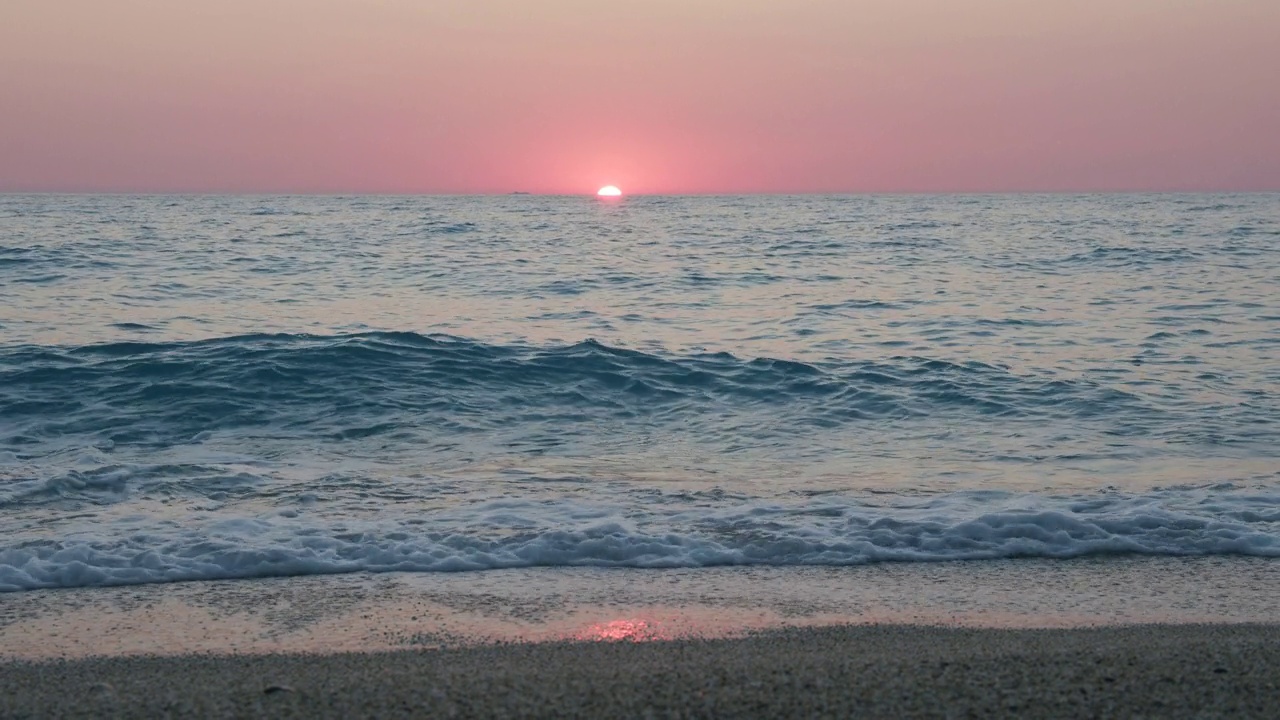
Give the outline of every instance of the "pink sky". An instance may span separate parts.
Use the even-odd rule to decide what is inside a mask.
[[[0,191],[586,192],[611,182],[632,193],[1280,189],[1280,2],[1273,0],[410,0],[3,0],[0,4]]]

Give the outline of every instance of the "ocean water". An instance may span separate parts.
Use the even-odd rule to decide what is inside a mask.
[[[0,590],[372,571],[434,572],[546,566],[701,567],[735,565],[824,565],[1133,554],[1280,556],[1280,195],[1227,195],[627,198],[617,203],[582,197],[232,197],[0,196]]]

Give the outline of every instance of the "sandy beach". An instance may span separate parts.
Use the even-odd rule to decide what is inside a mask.
[[[786,717],[807,716],[924,717],[1273,717],[1280,698],[1280,625],[1160,625],[1081,629],[1015,630],[881,626],[780,629],[737,639],[618,642],[517,643],[464,648],[362,654],[136,657],[6,664],[0,674],[0,713],[7,717],[649,717]]]
[[[876,565],[853,568],[740,568],[634,571],[540,569],[451,574],[365,574],[0,593],[0,717],[490,717],[494,716],[621,717],[863,716],[870,717],[1271,717],[1280,701],[1280,566],[1263,558],[1117,558],[1101,560]]]

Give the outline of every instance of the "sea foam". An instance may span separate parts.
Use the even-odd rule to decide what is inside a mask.
[[[451,572],[523,567],[583,566],[657,568],[741,565],[855,565],[871,563],[1026,558],[1070,558],[1111,554],[1280,556],[1280,490],[1216,488],[1164,490],[1141,496],[1114,494],[1074,497],[978,492],[920,498],[835,498],[789,503],[674,495],[610,507],[566,496],[554,502],[492,501],[389,518],[358,520],[326,518],[321,504],[304,497],[295,508],[257,517],[229,517],[196,513],[180,519],[127,519],[117,528],[82,527],[70,539],[30,540],[0,550],[0,590],[354,572]]]

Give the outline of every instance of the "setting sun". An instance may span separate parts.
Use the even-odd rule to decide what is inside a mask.
[[[599,189],[597,195],[601,197],[620,197],[622,194],[621,190],[617,187],[612,185],[608,185]]]

